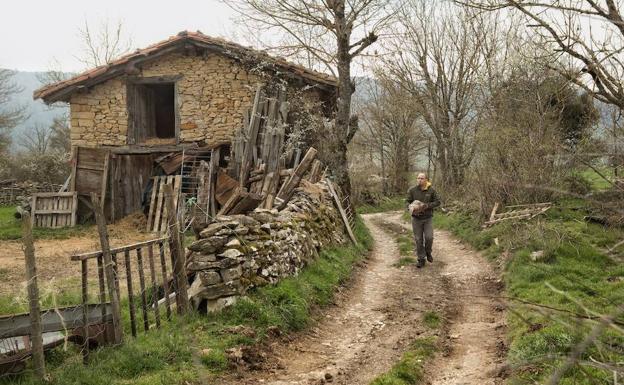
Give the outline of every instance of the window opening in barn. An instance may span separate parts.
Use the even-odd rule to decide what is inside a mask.
[[[139,83],[129,85],[129,103],[131,124],[134,131],[134,139],[135,143],[144,143],[154,139],[176,139],[175,96],[175,87],[174,83]]]

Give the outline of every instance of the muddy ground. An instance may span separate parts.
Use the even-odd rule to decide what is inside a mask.
[[[505,349],[504,342],[505,324],[503,314],[504,305],[489,297],[502,287],[496,273],[484,258],[443,231],[435,231],[434,262],[421,270],[412,265],[401,268],[392,265],[400,258],[395,239],[395,231],[410,228],[401,220],[399,212],[365,215],[364,219],[375,240],[375,248],[369,259],[360,267],[350,285],[339,293],[334,305],[319,314],[316,326],[285,341],[276,341],[268,348],[266,361],[260,370],[241,370],[218,382],[222,384],[321,384],[366,385],[381,373],[387,372],[414,340],[419,337],[438,336],[440,351],[426,365],[426,383],[436,385],[490,385],[503,383],[501,371]],[[444,317],[444,325],[438,329],[431,329],[422,322],[423,314],[433,310]]]

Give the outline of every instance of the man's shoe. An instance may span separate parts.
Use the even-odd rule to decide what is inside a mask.
[[[425,266],[425,260],[423,259],[419,259],[416,265],[417,268],[421,268]]]
[[[431,262],[429,263],[433,262],[433,258],[431,254],[427,254],[426,258],[428,262]]]

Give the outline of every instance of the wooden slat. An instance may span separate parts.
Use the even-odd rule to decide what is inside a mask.
[[[150,201],[148,217],[147,222],[147,226],[149,232],[153,227],[152,226],[152,225],[154,218],[156,199],[158,187],[158,177],[153,177],[152,180],[153,181],[152,186],[152,192]]]
[[[147,308],[147,301],[145,279],[143,261],[141,248],[137,248],[136,251],[137,260],[140,286],[141,302],[144,330],[146,333],[149,329],[149,322]]]
[[[159,247],[159,255],[161,263],[161,268],[163,287],[164,295],[166,306],[166,311],[167,319],[170,320],[171,318],[171,306],[169,296],[170,292],[169,287],[169,282],[167,276],[167,270],[165,254],[165,243],[163,239],[158,243]]]
[[[147,246],[151,244],[155,244],[167,239],[167,237],[161,237],[153,239],[135,243],[128,245],[112,248],[110,249],[111,253],[119,253],[136,249],[138,248]],[[70,259],[73,261],[79,261],[85,259],[95,258],[102,255],[102,251],[96,251],[92,252],[89,252],[71,255]]]
[[[153,227],[150,228],[149,231],[156,232],[160,227],[162,208],[163,210],[163,203],[164,199],[163,194],[163,187],[166,182],[165,178],[158,177],[158,183],[155,184],[155,186],[158,186],[158,195],[156,209],[154,213],[154,220]]]
[[[130,255],[130,251],[126,250],[124,253],[125,266],[126,272],[126,279],[128,294],[128,302],[130,318],[131,326],[131,332],[134,338],[137,336],[136,317],[135,310],[133,289],[132,274]]]
[[[331,181],[326,178],[326,182],[330,192],[338,209],[346,229],[350,238],[354,244],[358,244],[357,240],[354,235],[345,212],[343,208],[339,198],[335,190]]]
[[[151,282],[152,286],[152,306],[154,310],[154,314],[157,328],[160,328],[160,314],[158,304],[158,289],[156,275],[154,259],[153,244],[148,244],[148,261],[149,265]]]

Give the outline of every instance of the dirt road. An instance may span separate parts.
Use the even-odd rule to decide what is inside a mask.
[[[358,271],[352,285],[339,295],[336,305],[324,311],[316,327],[294,338],[290,343],[274,343],[266,370],[242,373],[236,378],[226,379],[226,383],[283,385],[290,384],[322,384],[328,382],[347,385],[367,385],[378,375],[390,369],[415,338],[434,335],[441,341],[441,350],[427,365],[427,383],[435,385],[487,385],[503,383],[496,373],[501,361],[504,328],[502,306],[490,299],[482,297],[496,289],[497,279],[489,264],[478,254],[453,239],[447,232],[435,231],[434,263],[421,270],[412,265],[401,268],[393,266],[399,256],[393,233],[408,228],[400,219],[400,213],[367,214],[364,218],[375,239],[375,248],[366,265]],[[445,318],[444,325],[441,329],[430,329],[422,323],[423,314],[433,310]]]

